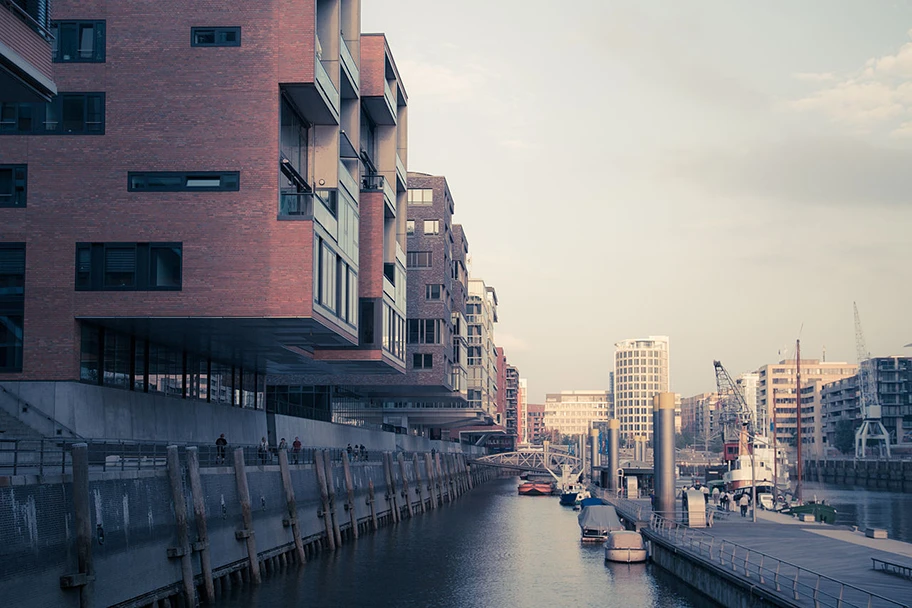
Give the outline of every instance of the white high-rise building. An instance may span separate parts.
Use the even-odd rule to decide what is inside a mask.
[[[648,441],[652,439],[652,399],[655,394],[669,391],[669,338],[665,336],[651,336],[645,339],[628,339],[616,343],[614,384],[615,388],[614,402],[616,414],[620,421],[620,434],[630,443],[636,435],[645,435]]]
[[[546,431],[557,432],[563,435],[575,435],[588,436],[592,422],[606,421],[612,417],[609,398],[610,392],[605,390],[570,390],[546,395],[543,423]]]
[[[735,381],[742,393],[749,409],[757,426],[757,432],[765,435],[771,429],[760,427],[761,422],[758,418],[757,405],[757,401],[760,376],[758,372],[746,372],[739,375]]]

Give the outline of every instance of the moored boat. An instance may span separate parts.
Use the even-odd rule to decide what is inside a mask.
[[[624,530],[624,526],[622,525],[614,507],[609,505],[591,505],[583,508],[578,517],[579,524],[581,531],[581,542],[602,542],[606,541],[610,532]]]
[[[643,537],[639,532],[624,530],[610,532],[604,546],[605,550],[605,559],[609,561],[628,563],[642,562],[646,560],[647,554],[645,543]]]
[[[518,495],[536,496],[551,495],[552,491],[552,486],[550,483],[540,482],[526,482],[519,485],[518,490]]]

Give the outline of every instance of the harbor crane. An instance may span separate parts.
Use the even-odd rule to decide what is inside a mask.
[[[742,430],[746,430],[750,436],[754,436],[754,415],[747,403],[742,392],[720,361],[714,361],[717,389],[722,406],[720,417],[724,448],[724,460],[736,460],[738,456]]]
[[[857,304],[853,302],[858,367],[857,380],[859,400],[859,416],[862,420],[861,424],[855,433],[855,459],[865,458],[868,442],[883,442],[882,447],[886,457],[890,458],[890,437],[882,422],[882,409],[879,401],[877,388],[875,363],[867,349],[859,314]]]

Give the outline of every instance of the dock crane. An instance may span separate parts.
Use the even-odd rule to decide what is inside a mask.
[[[859,315],[857,304],[853,302],[858,368],[857,379],[859,399],[859,416],[862,420],[861,424],[855,433],[855,459],[864,458],[867,445],[869,441],[878,442],[882,441],[886,457],[890,458],[890,437],[881,420],[882,414],[877,392],[875,363],[867,349]]]
[[[751,436],[755,434],[754,423],[754,414],[749,407],[740,389],[720,361],[714,361],[717,389],[722,405],[720,416],[724,449],[724,459],[728,461],[736,460],[739,454],[743,429]]]

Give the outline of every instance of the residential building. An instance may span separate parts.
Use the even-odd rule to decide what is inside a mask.
[[[471,409],[479,409],[493,419],[499,408],[498,399],[498,390],[505,378],[499,378],[498,369],[498,353],[494,344],[494,325],[497,321],[497,296],[494,288],[485,284],[484,280],[470,277],[466,305],[466,312],[468,335],[468,352],[467,356],[468,378],[468,402]]]
[[[7,0],[0,3],[0,102],[16,102],[43,103],[50,102],[57,92],[54,76],[53,62],[81,62],[97,60],[90,47],[95,43],[97,26],[88,26],[89,32],[85,35],[78,29],[79,25],[66,22],[51,22],[51,0]],[[0,130],[10,129],[13,125],[7,125],[9,114],[3,113],[0,117]],[[104,26],[101,21],[101,38]],[[6,195],[1,189],[0,197]]]
[[[908,445],[912,444],[912,357],[891,356],[873,358],[865,362],[874,374],[871,384],[877,388],[877,401],[881,406],[881,420],[891,437],[891,444]],[[837,426],[842,419],[852,421],[853,431],[861,424],[861,417],[858,386],[858,373],[823,387],[821,397],[823,413],[823,424],[827,447],[834,448],[836,444]]]
[[[715,437],[721,437],[721,429],[719,415],[721,403],[718,393],[712,392],[681,398],[681,414],[682,432],[696,445],[708,449],[710,444]]]
[[[675,434],[680,434],[682,430],[682,397],[680,393],[675,393],[674,423],[675,429]]]
[[[518,442],[523,443],[528,443],[527,413],[528,403],[527,405],[528,386],[526,378],[519,378],[517,422],[518,428]]]
[[[496,385],[499,389],[506,386],[507,370],[508,365],[505,353],[503,347],[494,347],[495,357]],[[503,389],[496,392],[493,422],[498,425],[503,425],[506,429],[506,410],[507,406],[506,393]]]
[[[147,3],[138,14],[135,3],[101,4],[62,0],[55,4],[51,26],[59,32],[54,78],[59,92],[51,103],[3,103],[0,136],[0,168],[22,169],[26,201],[0,210],[2,271],[16,287],[0,314],[13,339],[0,338],[3,359],[0,380],[16,399],[48,413],[59,425],[88,438],[201,440],[225,428],[232,443],[255,443],[266,430],[291,428],[300,415],[327,419],[332,390],[317,384],[298,391],[265,390],[266,375],[401,374],[406,371],[406,229],[407,95],[384,35],[360,33],[359,0],[266,0],[222,10],[205,3]],[[81,33],[78,44],[68,37],[72,25]],[[75,51],[81,61],[64,59]]]
[[[540,444],[545,437],[544,417],[545,409],[544,404],[527,404],[527,441],[531,444]]]
[[[772,430],[775,425],[776,440],[781,444],[794,445],[797,427],[796,418],[796,374],[798,365],[796,359],[787,359],[775,364],[765,365],[758,369],[757,400],[758,428]],[[824,435],[819,427],[822,423],[822,407],[818,397],[822,388],[826,385],[854,374],[858,366],[843,362],[826,362],[815,359],[801,359],[800,366],[802,382],[802,444],[812,446],[815,452],[823,440]]]
[[[620,423],[620,433],[628,442],[632,442],[634,436],[645,436],[647,441],[652,440],[652,397],[657,393],[670,392],[669,369],[669,340],[667,336],[651,336],[643,339],[628,339],[616,343],[615,364],[615,407]]]
[[[545,428],[552,433],[557,433],[568,436],[581,435],[587,436],[593,422],[604,421],[614,417],[614,412],[610,409],[609,392],[605,390],[568,390],[546,395],[543,423]]]
[[[746,372],[739,375],[735,380],[735,384],[742,394],[745,400],[747,406],[755,421],[758,421],[757,406],[757,402],[759,382],[759,374],[756,372]],[[767,428],[763,430],[768,430],[768,426]]]
[[[505,372],[505,383],[502,391],[505,395],[505,427],[508,435],[512,437],[515,443],[519,443],[519,432],[520,428],[519,421],[519,371],[515,366],[507,364]]]

